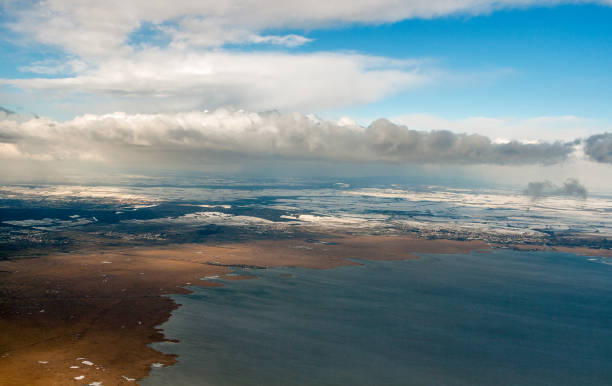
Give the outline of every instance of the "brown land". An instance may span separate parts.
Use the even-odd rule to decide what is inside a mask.
[[[584,247],[554,247],[553,250],[560,252],[567,252],[576,254],[584,256],[599,257],[612,257],[612,250],[606,249],[596,249]]]
[[[417,259],[416,253],[460,253],[489,248],[486,243],[478,241],[425,240],[406,237],[379,236],[333,238],[334,244],[296,240],[262,241],[216,245],[180,245],[162,248],[138,249],[109,249],[93,253],[52,255],[34,258],[0,262],[0,385],[63,385],[101,382],[105,385],[123,384],[146,377],[153,363],[172,365],[177,359],[148,347],[148,343],[165,340],[157,327],[168,319],[176,304],[163,294],[187,293],[187,285],[217,286],[222,284],[199,279],[213,275],[235,280],[253,278],[258,269],[275,266],[288,266],[320,269],[359,264],[349,259],[386,260]],[[249,269],[254,275],[227,275],[236,267]]]
[[[572,253],[578,255],[594,257],[612,257],[612,250],[608,249],[599,249],[584,247],[575,247],[553,246],[547,245],[525,244],[511,244],[506,246],[499,244],[492,244],[491,247],[496,248],[507,248],[522,251],[546,251],[563,252]]]

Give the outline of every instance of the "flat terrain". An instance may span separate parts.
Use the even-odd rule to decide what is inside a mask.
[[[177,359],[149,348],[148,343],[165,340],[157,327],[170,317],[172,310],[177,307],[173,300],[162,295],[189,292],[184,287],[191,285],[215,286],[219,283],[200,279],[208,276],[221,276],[229,280],[254,278],[258,269],[274,266],[289,266],[322,269],[358,264],[354,259],[381,260],[416,259],[415,253],[465,253],[489,248],[487,243],[479,241],[426,240],[403,236],[335,236],[328,239],[264,241],[215,244],[187,244],[153,248],[111,248],[89,253],[68,253],[0,262],[0,385],[59,385],[101,382],[105,385],[132,383],[146,377],[152,366],[172,365]],[[227,276],[237,267],[250,270],[251,275]],[[579,254],[603,254],[598,250],[580,250]]]

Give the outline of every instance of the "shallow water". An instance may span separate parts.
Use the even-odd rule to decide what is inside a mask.
[[[179,354],[179,363],[171,367],[153,369],[144,385],[329,385],[348,384],[371,385],[551,385],[612,384],[612,265],[570,254],[497,250],[491,253],[474,253],[467,255],[427,255],[416,261],[384,262],[364,262],[363,266],[342,267],[330,270],[315,270],[282,268],[257,271],[258,280],[225,281],[222,288],[194,288],[194,294],[175,296],[177,302],[183,304],[163,326],[166,336],[181,340],[178,344],[160,343],[153,346],[165,352]],[[291,272],[292,278],[280,277]]]

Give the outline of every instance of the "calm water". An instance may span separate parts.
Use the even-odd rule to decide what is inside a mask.
[[[612,384],[612,265],[569,254],[497,251],[464,255],[428,255],[417,261],[389,262],[364,262],[365,266],[340,268],[331,270],[275,269],[257,272],[259,280],[226,283],[225,287],[212,289],[196,288],[194,294],[175,297],[183,305],[163,327],[167,336],[181,340],[178,344],[167,343],[155,344],[156,349],[179,355],[179,363],[173,367],[154,369],[144,385],[337,385],[341,384],[378,385],[571,385]],[[292,278],[281,277],[282,273],[292,273]]]

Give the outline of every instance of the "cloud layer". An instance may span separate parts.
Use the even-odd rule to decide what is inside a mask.
[[[76,160],[106,163],[142,164],[154,159],[158,165],[192,166],[209,162],[230,162],[239,164],[251,159],[294,161],[322,161],[411,164],[490,164],[505,165],[550,164],[564,161],[573,150],[573,144],[560,142],[527,144],[518,142],[494,143],[489,138],[475,134],[457,134],[447,131],[415,131],[381,118],[366,128],[347,122],[324,121],[313,115],[283,114],[277,112],[257,113],[221,109],[210,113],[198,111],[172,114],[128,114],[86,115],[64,122],[41,118],[22,121],[6,118],[0,121],[0,158],[44,161],[61,160]]]

